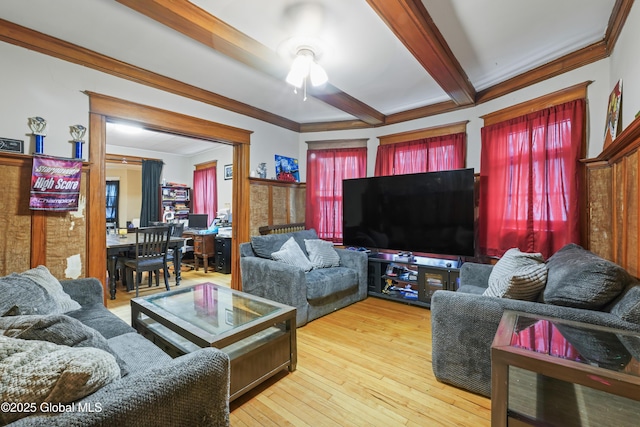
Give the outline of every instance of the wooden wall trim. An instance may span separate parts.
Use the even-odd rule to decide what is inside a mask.
[[[468,120],[445,125],[426,128],[404,132],[381,136],[378,137],[381,145],[391,144],[433,137],[442,136],[460,133],[466,133],[467,125],[469,121]]]
[[[215,161],[211,161],[195,165],[195,170],[199,170],[208,169],[213,167],[217,167],[217,160],[213,160]]]
[[[265,185],[270,187],[275,186],[295,188],[302,188],[306,187],[306,182],[292,182],[269,179],[250,177],[249,180],[250,185]]]
[[[148,157],[142,157],[129,155],[125,155],[112,153],[107,153],[105,157],[105,162],[113,164],[132,163],[139,163],[141,164],[143,160],[152,160],[161,161],[161,159]]]
[[[611,164],[619,161],[626,156],[640,147],[640,115],[634,121],[623,130],[621,134],[617,136],[615,140],[598,155],[597,159],[609,162]]]
[[[350,148],[358,148],[367,147],[368,138],[359,138],[357,139],[346,139],[326,140],[306,141],[307,146],[308,144],[308,149],[313,150],[333,149]]]
[[[186,115],[172,112],[158,108],[144,105],[89,91],[84,91],[90,98],[90,112],[96,114],[107,115],[112,118],[143,123],[155,130],[221,143],[230,143],[234,142],[246,144],[250,144],[250,135],[254,132]],[[184,130],[186,125],[188,125],[188,134]],[[215,135],[215,139],[212,139],[211,135]]]
[[[593,81],[586,81],[558,91],[515,105],[496,111],[480,117],[484,120],[484,125],[487,126],[538,111],[578,99],[586,99],[587,95],[587,87]]]

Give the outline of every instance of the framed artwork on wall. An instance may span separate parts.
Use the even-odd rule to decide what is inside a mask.
[[[614,87],[609,97],[607,112],[607,118],[605,127],[604,144],[604,149],[611,144],[621,129],[621,113],[622,79],[620,79]]]
[[[300,182],[299,173],[298,160],[293,158],[277,155],[275,157],[276,179],[281,181],[296,182]]]
[[[229,180],[233,178],[233,165],[231,164],[227,164],[229,165],[224,165],[224,178],[225,180]]]

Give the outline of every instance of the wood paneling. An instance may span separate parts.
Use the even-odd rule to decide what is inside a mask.
[[[0,221],[4,231],[0,238],[0,277],[14,272],[21,272],[30,268],[30,263],[32,243],[31,222],[32,224],[31,212],[29,208],[29,196],[31,177],[31,160],[30,156],[15,155],[2,153],[0,157],[0,174],[3,178],[3,191],[4,201],[3,206],[0,210]]]
[[[0,220],[7,231],[0,236],[0,276],[16,272],[21,272],[40,265],[46,265],[54,276],[60,279],[79,277],[84,277],[86,264],[86,239],[87,231],[85,203],[87,196],[89,165],[85,164],[82,173],[80,199],[81,208],[76,212],[31,211],[29,207],[30,188],[32,167],[32,155],[2,154],[0,156],[0,173],[5,179],[4,194],[6,202],[0,212]]]
[[[638,192],[640,188],[640,154],[637,150],[640,146],[640,118],[636,118],[597,158],[587,163],[586,173],[589,216],[587,231],[589,248],[593,252],[617,263],[636,277],[640,275],[640,252],[637,247],[640,240],[640,205],[638,201]]]
[[[251,236],[260,235],[259,231],[259,227],[271,225],[276,225],[305,222],[305,211],[306,183],[292,183],[274,180],[255,178],[250,178],[251,196],[250,205],[251,213],[249,229]]]

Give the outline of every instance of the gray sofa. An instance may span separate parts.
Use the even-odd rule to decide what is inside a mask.
[[[297,311],[296,319],[298,328],[310,321],[353,303],[365,299],[367,295],[367,255],[362,252],[340,249],[335,249],[340,259],[338,267],[316,268],[306,272],[301,267],[290,265],[271,259],[271,253],[278,251],[290,237],[294,238],[306,255],[305,239],[319,239],[314,229],[295,232],[252,237],[252,242],[240,244],[240,262],[243,291],[255,295],[295,307]]]
[[[526,301],[481,295],[487,288],[493,266],[468,262],[462,265],[460,273],[460,287],[457,292],[445,291],[435,291],[431,303],[432,345],[432,367],[437,380],[486,396],[491,396],[491,363],[490,348],[503,312],[510,310],[635,331],[640,331],[640,288],[637,281],[620,267],[593,254],[575,245],[567,245],[547,260],[548,274],[546,286],[536,301]]]
[[[72,411],[48,414],[34,414],[12,422],[10,426],[217,426],[229,425],[229,358],[225,353],[213,348],[207,348],[173,359],[108,310],[103,306],[103,287],[97,279],[79,279],[61,282],[65,292],[81,305],[80,309],[65,314],[98,331],[107,341],[110,348],[120,359],[121,366],[129,373],[76,402],[76,409],[82,404],[87,408],[94,408],[93,412]]]

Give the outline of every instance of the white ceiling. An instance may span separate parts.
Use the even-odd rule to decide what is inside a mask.
[[[286,71],[293,47],[301,41],[314,45],[321,53],[318,61],[327,71],[331,85],[385,115],[397,113],[446,101],[451,99],[368,3],[364,0],[321,0],[305,2],[297,0],[191,0],[193,4],[230,25],[278,54]],[[169,77],[300,123],[355,120],[353,116],[313,97],[304,100],[284,80],[241,63],[113,0],[1,0],[0,18],[18,24],[164,76]],[[421,0],[475,90],[480,91],[603,39],[616,0]],[[175,143],[174,136],[162,136],[163,141],[113,139],[109,136],[108,144],[159,150],[170,150],[169,146],[188,146],[191,154],[197,153],[200,141]]]

